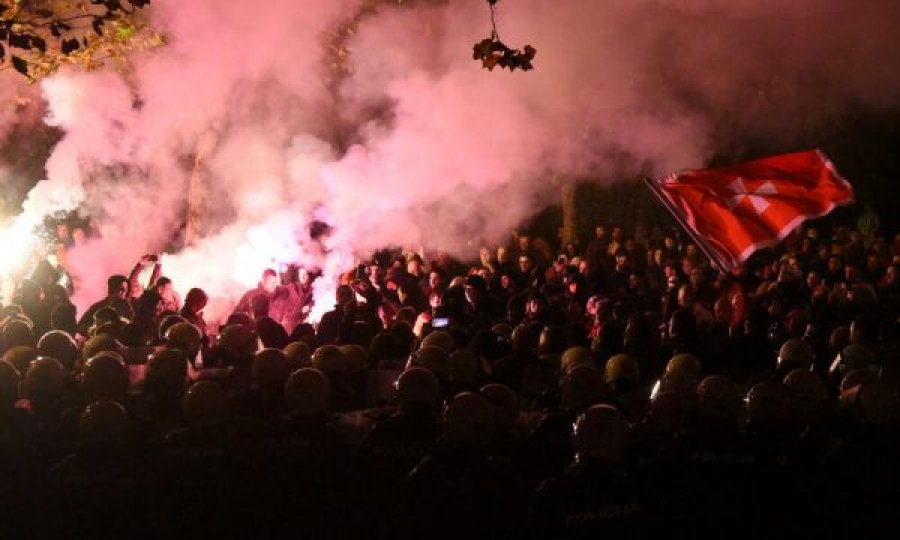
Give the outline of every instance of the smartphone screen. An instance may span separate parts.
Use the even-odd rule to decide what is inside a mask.
[[[433,318],[431,324],[433,328],[443,328],[449,326],[449,318],[443,317]]]

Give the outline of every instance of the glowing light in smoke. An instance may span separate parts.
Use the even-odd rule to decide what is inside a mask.
[[[22,219],[13,220],[12,225],[4,228],[0,228],[0,245],[4,245],[4,252],[0,262],[0,275],[5,276],[20,269],[27,262],[37,245],[37,241],[32,232],[31,224]]]
[[[0,259],[0,296],[7,301],[13,293],[14,283],[18,273],[23,271],[31,256],[38,245],[38,240],[32,232],[35,224],[24,214],[13,220],[10,224],[0,225],[0,246],[3,246],[3,254]]]
[[[314,304],[309,317],[310,322],[318,322],[324,314],[334,308],[335,294],[340,274],[354,267],[354,258],[345,245],[343,248],[334,249],[330,252],[323,265],[321,278],[313,282],[313,292]]]
[[[22,210],[28,217],[0,233],[0,240],[15,253],[0,260],[0,273],[7,273],[27,259],[33,227],[46,215],[79,210],[98,219],[103,234],[66,255],[77,287],[72,299],[82,310],[104,294],[107,275],[126,272],[141,254],[166,248],[182,223],[185,191],[191,172],[184,167],[209,131],[216,135],[202,159],[207,189],[204,210],[211,226],[191,246],[163,258],[163,271],[182,293],[197,285],[212,296],[206,320],[215,319],[258,281],[262,269],[289,262],[323,270],[314,287],[314,321],[333,306],[339,274],[384,246],[424,244],[460,256],[473,256],[472,242],[498,242],[557,193],[548,176],[607,179],[657,174],[702,163],[719,148],[741,147],[746,137],[792,148],[809,126],[827,126],[847,105],[900,108],[900,79],[889,70],[860,70],[859,65],[889,66],[900,48],[891,26],[897,10],[866,9],[838,0],[779,3],[779,18],[772,22],[770,2],[752,0],[575,2],[523,0],[504,13],[503,29],[512,41],[531,40],[541,51],[541,67],[525,76],[487,75],[458,47],[473,42],[472,28],[484,28],[484,3],[399,0],[276,0],[254,6],[253,25],[246,24],[246,6],[239,2],[155,0],[149,16],[172,37],[167,48],[134,57],[127,78],[110,71],[84,73],[64,69],[40,85],[49,106],[48,122],[65,132],[46,163],[47,177],[32,190]],[[301,230],[312,216],[334,228],[325,250],[308,243]],[[819,25],[830,31],[797,35],[796,28]],[[811,96],[808,80],[832,82]],[[773,64],[772,51],[792,51]],[[772,81],[779,81],[775,99],[767,93]],[[14,118],[0,117],[0,135]]]

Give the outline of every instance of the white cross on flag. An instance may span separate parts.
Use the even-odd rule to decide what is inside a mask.
[[[771,157],[722,168],[678,172],[659,180],[647,182],[654,192],[720,268],[730,270],[743,262],[756,250],[777,244],[806,219],[825,215],[838,205],[854,202],[853,188],[838,172],[821,151],[814,150]]]

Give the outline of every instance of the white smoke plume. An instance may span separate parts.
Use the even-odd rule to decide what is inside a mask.
[[[553,199],[558,177],[617,179],[703,165],[715,150],[762,137],[787,150],[816,146],[810,131],[839,119],[851,107],[892,109],[900,105],[900,73],[892,67],[900,48],[894,34],[900,20],[900,3],[873,2],[761,0],[510,0],[498,2],[500,36],[508,45],[537,47],[534,72],[488,72],[471,58],[471,45],[491,34],[487,6],[483,0],[385,2],[379,13],[363,18],[349,42],[353,73],[335,88],[328,68],[327,35],[358,12],[360,0],[276,0],[255,4],[209,0],[154,0],[151,15],[155,26],[169,33],[170,46],[134,58],[132,74],[62,72],[43,84],[52,122],[66,131],[47,164],[47,179],[30,194],[25,210],[28,216],[77,207],[100,219],[103,236],[72,255],[80,306],[102,295],[106,275],[125,272],[141,254],[167,248],[184,224],[191,173],[198,147],[203,155],[204,236],[191,247],[164,257],[164,271],[182,291],[199,285],[216,298],[223,314],[240,290],[254,284],[263,268],[289,261],[324,267],[319,306],[327,309],[335,275],[374,250],[391,245],[425,245],[463,255],[476,254],[479,242],[494,242]],[[333,226],[327,255],[308,241],[305,226],[314,218]]]

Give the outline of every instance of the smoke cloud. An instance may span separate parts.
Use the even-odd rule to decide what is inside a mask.
[[[701,166],[718,150],[761,139],[786,150],[817,146],[810,134],[857,108],[892,110],[900,106],[900,73],[892,67],[899,51],[900,4],[885,0],[857,4],[836,0],[799,1],[781,0],[524,0],[497,3],[500,37],[510,46],[534,45],[538,51],[533,72],[487,72],[471,59],[471,46],[491,33],[487,7],[483,0],[391,3],[363,18],[348,42],[352,74],[337,80],[330,68],[329,35],[359,13],[359,0],[274,0],[249,7],[238,2],[155,0],[150,13],[155,26],[169,33],[170,45],[134,58],[131,74],[62,72],[41,85],[50,108],[47,121],[66,131],[47,163],[47,179],[32,190],[24,209],[28,216],[77,207],[100,220],[103,235],[71,255],[80,306],[102,295],[107,274],[124,272],[142,254],[179,245],[198,152],[202,185],[201,226],[194,244],[164,257],[164,271],[182,291],[200,285],[218,300],[219,313],[268,266],[294,261],[324,267],[319,307],[329,308],[335,275],[378,248],[395,245],[422,245],[471,256],[482,242],[496,242],[554,198],[560,177],[593,178],[603,181]],[[308,238],[307,222],[320,219],[334,227],[325,250]]]

